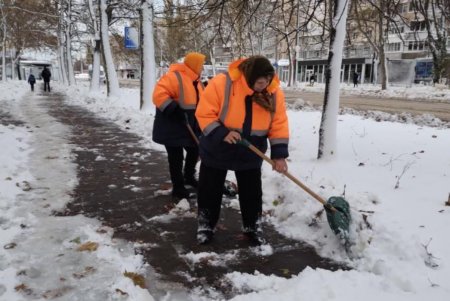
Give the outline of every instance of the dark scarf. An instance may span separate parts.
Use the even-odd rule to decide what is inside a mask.
[[[256,92],[255,90],[254,94],[250,97],[252,97],[252,101],[256,103],[263,108],[269,112],[273,113],[275,110],[274,105],[273,105],[271,100],[272,98],[268,91],[266,90],[265,90],[261,92]]]

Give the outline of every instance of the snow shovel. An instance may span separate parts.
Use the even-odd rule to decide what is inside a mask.
[[[349,225],[351,220],[350,207],[347,201],[342,197],[335,196],[331,197],[326,202],[324,199],[309,188],[286,170],[282,173],[323,205],[326,211],[328,223],[333,232],[337,235],[344,244],[346,250],[347,252],[350,245],[349,238]],[[273,160],[268,157],[257,148],[245,139],[241,139],[238,143],[248,148],[264,160],[273,166],[275,164]]]
[[[223,194],[227,195],[225,196],[233,197],[237,195],[238,193],[238,188],[236,184],[228,180],[225,180],[225,183],[223,189]],[[199,140],[197,136],[195,134],[191,126],[188,122],[187,116],[185,113],[186,122],[186,126],[196,144],[199,145]]]

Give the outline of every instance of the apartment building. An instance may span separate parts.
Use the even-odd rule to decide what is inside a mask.
[[[325,13],[320,10],[316,10],[316,18],[309,22],[306,29],[300,37],[298,43],[300,50],[297,54],[297,81],[302,82],[307,82],[313,73],[315,76],[315,80],[321,83],[325,82],[325,72],[328,61],[329,47],[328,33],[323,28]],[[347,29],[347,36],[344,44],[343,55],[343,59],[341,71],[341,82],[346,82],[351,83],[353,80],[353,74],[357,72],[361,83],[373,82],[375,77],[373,66],[376,62],[376,60],[373,49],[367,41],[364,35],[359,31],[356,23],[350,14],[348,18]],[[371,37],[377,34],[376,24],[372,22],[366,30],[366,35]]]
[[[433,65],[428,43],[428,34],[425,17],[417,12],[412,0],[404,0],[396,8],[399,14],[389,26],[389,29],[385,35],[385,53],[387,61],[389,83],[409,84],[416,82],[431,82],[433,72]],[[351,82],[353,73],[358,72],[361,83],[368,83],[377,82],[377,77],[379,66],[379,62],[373,47],[366,37],[377,39],[378,35],[378,24],[375,18],[373,24],[368,23],[361,33],[361,27],[356,21],[355,16],[350,14],[347,26],[347,35],[344,47],[341,77],[341,82]],[[315,73],[317,82],[325,82],[324,73],[328,55],[328,42],[319,25],[312,23],[308,32],[299,38],[300,51],[297,56],[298,72],[297,81],[308,81],[310,75]],[[447,37],[447,52],[450,52],[450,21],[439,15],[441,12],[435,11],[441,23],[438,25],[445,29],[445,33]],[[432,24],[431,28],[437,28]],[[449,69],[446,74],[450,74]]]
[[[397,26],[392,26],[388,32],[385,50],[388,61],[389,73],[390,81],[397,82],[413,82],[417,83],[424,82],[428,83],[433,81],[433,64],[429,42],[429,33],[427,29],[428,24],[430,28],[432,37],[436,38],[437,29],[446,37],[447,57],[450,50],[450,20],[446,19],[442,12],[438,10],[425,12],[430,16],[435,16],[436,23],[427,19],[426,15],[421,14],[419,9],[415,7],[414,1],[406,0],[399,5],[399,12],[401,17],[396,17]],[[448,65],[444,74],[447,78],[450,74],[450,65]],[[446,77],[441,80],[445,81]]]

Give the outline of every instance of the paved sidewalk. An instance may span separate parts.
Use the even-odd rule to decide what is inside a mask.
[[[277,233],[270,224],[264,224],[265,236],[273,249],[271,255],[263,255],[265,250],[252,248],[240,233],[240,213],[236,210],[224,205],[216,238],[212,244],[205,246],[198,246],[195,239],[196,221],[196,213],[195,200],[190,201],[190,207],[185,210],[175,208],[169,196],[158,193],[163,188],[169,188],[168,168],[165,154],[144,148],[140,142],[141,138],[131,133],[122,130],[116,125],[95,115],[84,108],[65,104],[63,100],[64,96],[52,93],[46,99],[40,98],[52,117],[71,128],[72,133],[68,140],[74,144],[79,184],[73,192],[73,200],[63,212],[56,212],[57,215],[74,215],[81,214],[99,219],[114,229],[116,237],[136,243],[136,252],[141,254],[158,275],[156,281],[148,281],[148,288],[155,297],[164,296],[169,287],[188,289],[201,286],[205,291],[212,288],[225,298],[233,297],[233,292],[223,278],[224,274],[235,271],[252,273],[256,270],[267,275],[273,274],[286,277],[296,275],[306,267],[319,268],[334,270],[345,267],[329,260],[319,257],[311,247],[301,242],[291,240]],[[202,252],[214,252],[218,254],[215,258],[205,258],[194,264],[184,256],[192,252],[196,254]]]

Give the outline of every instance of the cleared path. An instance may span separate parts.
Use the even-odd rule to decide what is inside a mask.
[[[296,275],[306,267],[334,270],[348,268],[343,265],[317,255],[314,248],[302,242],[293,240],[280,235],[268,222],[263,224],[266,236],[274,252],[266,255],[256,251],[241,234],[240,213],[229,205],[230,200],[226,200],[222,210],[216,237],[211,245],[199,246],[196,242],[196,200],[190,200],[190,209],[178,211],[169,196],[158,193],[161,189],[168,188],[168,173],[166,154],[144,148],[141,144],[141,138],[123,130],[113,123],[101,118],[81,107],[65,104],[64,95],[52,93],[45,98],[37,99],[58,122],[68,125],[71,129],[71,136],[67,137],[74,146],[79,182],[72,195],[73,199],[59,215],[83,215],[97,218],[114,229],[114,236],[135,243],[136,252],[141,254],[156,273],[148,272],[147,287],[153,296],[162,298],[168,291],[187,290],[202,286],[206,295],[211,288],[225,298],[233,297],[234,293],[224,279],[225,274],[235,271],[252,273],[256,270],[267,275],[274,274],[286,278]],[[188,257],[203,252],[215,253],[218,257],[208,256],[197,263],[190,261]],[[224,264],[216,264],[217,260]]]

